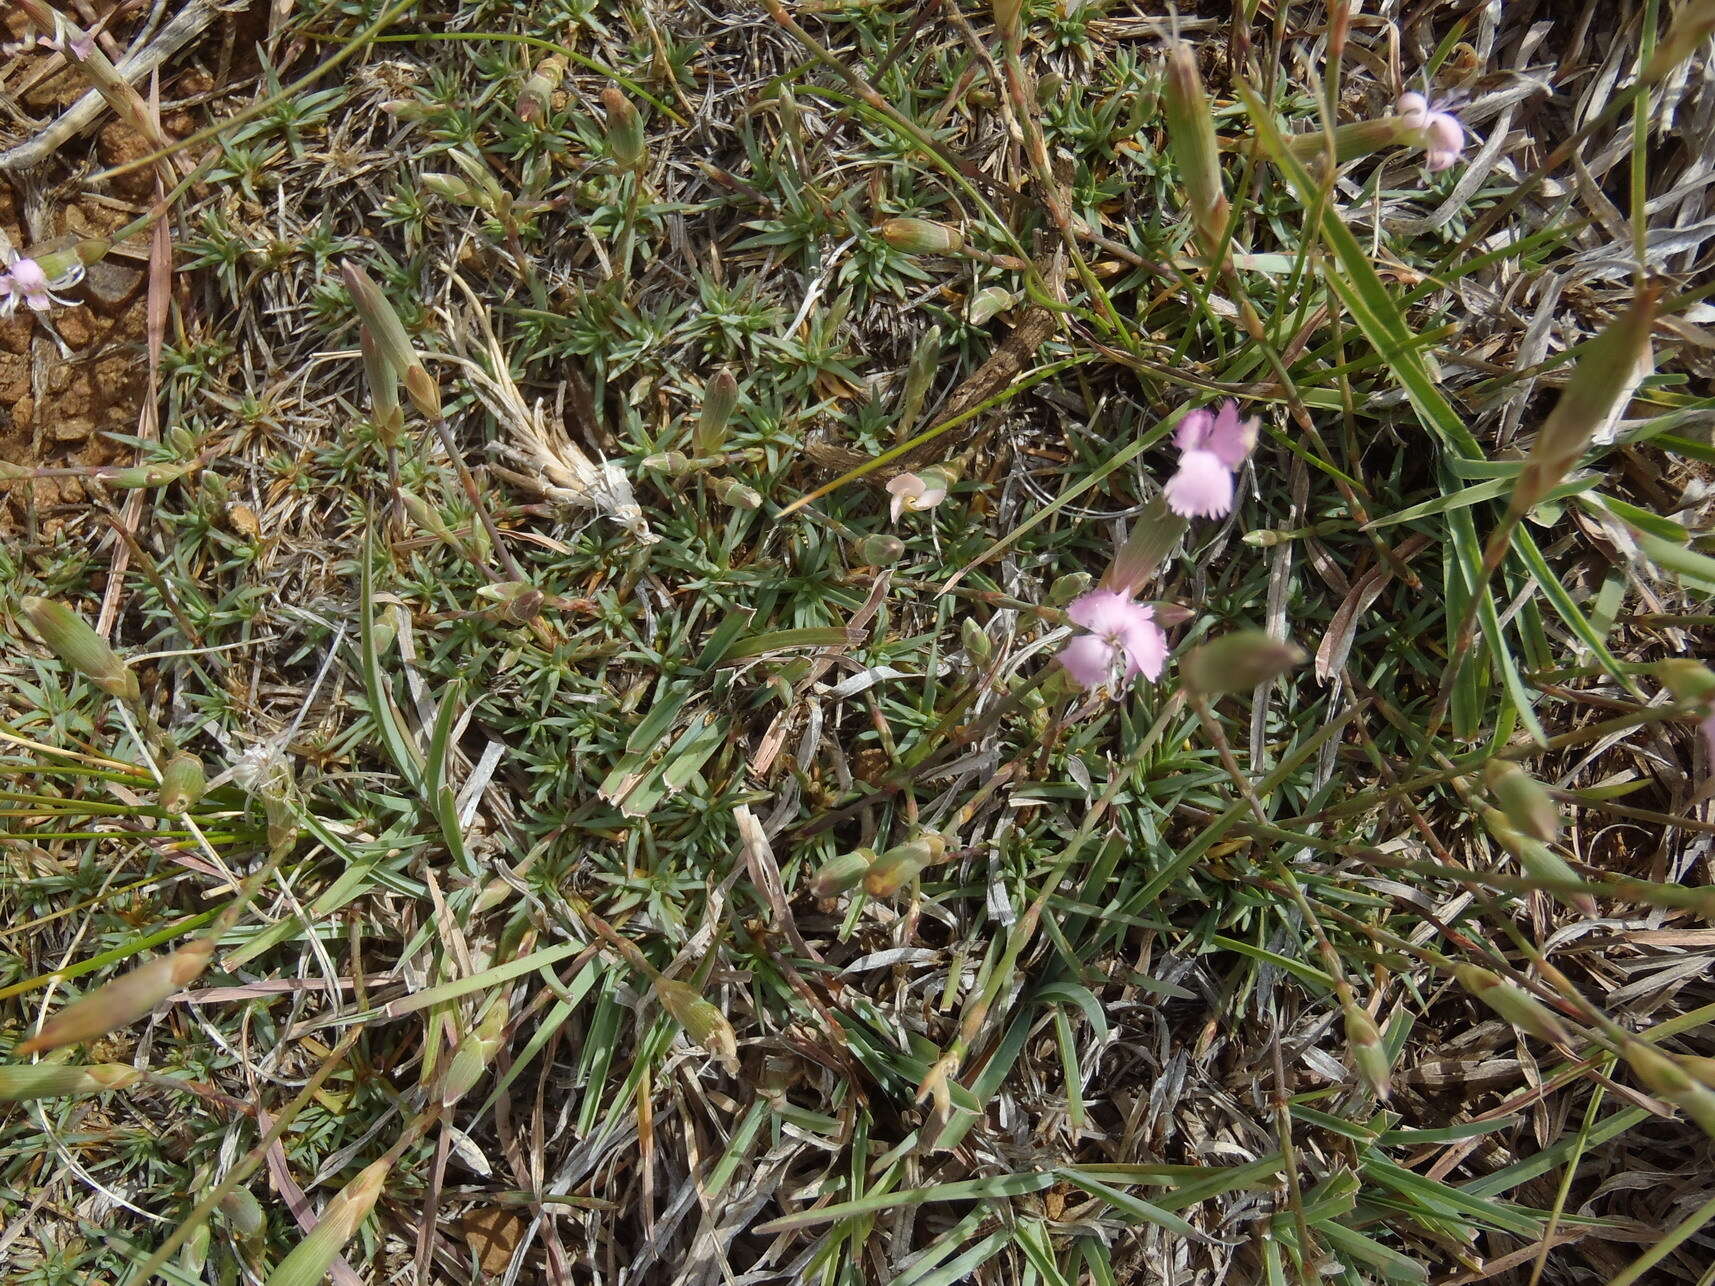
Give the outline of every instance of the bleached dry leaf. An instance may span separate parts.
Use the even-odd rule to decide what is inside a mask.
[[[508,475],[535,488],[551,500],[571,508],[589,508],[620,525],[641,544],[650,545],[660,539],[649,529],[625,472],[614,462],[595,460],[571,439],[562,425],[545,413],[542,400],[528,403],[510,374],[509,363],[490,322],[488,309],[456,273],[451,279],[468,299],[469,311],[465,320],[446,316],[448,333],[456,338],[478,329],[483,338],[480,360],[462,359],[473,392],[510,437],[505,453],[532,472]]]

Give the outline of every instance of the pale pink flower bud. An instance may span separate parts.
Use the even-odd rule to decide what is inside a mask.
[[[1429,106],[1427,98],[1422,93],[1408,92],[1401,95],[1396,105],[1396,112],[1404,121],[1408,127],[1415,129],[1423,129],[1427,124],[1429,116]]]
[[[892,497],[890,512],[892,521],[897,522],[904,512],[918,512],[938,506],[946,497],[948,490],[944,480],[938,476],[925,477],[914,473],[903,473],[889,480],[886,489]]]

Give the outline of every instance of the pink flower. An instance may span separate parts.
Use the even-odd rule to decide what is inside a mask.
[[[1167,640],[1149,605],[1134,602],[1128,595],[1106,590],[1095,590],[1072,601],[1066,612],[1071,621],[1088,632],[1074,637],[1059,654],[1059,661],[1073,680],[1086,690],[1112,683],[1122,657],[1125,662],[1122,682],[1128,683],[1140,674],[1152,681],[1160,676],[1167,656]]]
[[[917,512],[933,508],[942,502],[948,494],[947,480],[936,470],[924,470],[928,477],[909,472],[898,475],[888,481],[886,488],[892,498],[890,508],[891,520],[897,523],[903,512]]]
[[[81,267],[51,281],[38,262],[32,258],[16,258],[11,263],[7,272],[0,275],[0,317],[10,316],[21,299],[34,311],[45,312],[53,305],[71,306],[76,302],[62,298],[52,293],[53,289],[74,283],[82,277]]]
[[[1425,154],[1426,168],[1433,173],[1449,169],[1458,161],[1465,139],[1465,132],[1459,120],[1442,106],[1436,107],[1421,93],[1409,92],[1401,95],[1395,110],[1410,129],[1418,131]]]
[[[1220,517],[1230,512],[1234,501],[1234,474],[1239,470],[1257,441],[1258,423],[1254,417],[1241,423],[1234,400],[1227,399],[1216,414],[1200,409],[1186,413],[1175,432],[1175,444],[1180,453],[1180,467],[1163,488],[1169,509],[1182,517]]]

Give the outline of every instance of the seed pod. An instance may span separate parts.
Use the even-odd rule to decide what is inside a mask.
[[[1059,95],[1065,84],[1065,77],[1059,72],[1051,71],[1038,78],[1035,95],[1038,107],[1046,107],[1052,104]]]
[[[461,1040],[447,1066],[443,1076],[440,1098],[443,1106],[451,1106],[478,1083],[500,1047],[509,1014],[507,1004],[497,996],[475,1027]]]
[[[198,757],[187,752],[180,752],[172,757],[162,771],[159,804],[165,812],[175,815],[184,813],[202,797],[206,781],[204,766]]]
[[[607,127],[606,134],[609,150],[615,161],[623,169],[637,172],[647,165],[647,154],[642,120],[634,105],[619,90],[610,87],[602,91],[600,97],[607,114]]]
[[[1563,1046],[1570,1043],[1566,1031],[1550,1009],[1514,983],[1486,969],[1471,964],[1461,964],[1455,967],[1455,975],[1462,986],[1474,997],[1490,1008],[1504,1020],[1547,1043]]]
[[[854,552],[859,562],[864,566],[885,567],[896,563],[905,552],[906,546],[903,540],[890,534],[873,534],[863,538],[855,543]]]
[[[215,945],[211,939],[198,939],[117,977],[64,1008],[46,1022],[38,1033],[18,1045],[16,1053],[21,1056],[88,1041],[123,1027],[140,1018],[202,974],[209,962]]]
[[[1527,774],[1516,764],[1508,760],[1492,759],[1484,767],[1484,779],[1491,794],[1509,822],[1525,835],[1547,843],[1558,840],[1560,826],[1559,812],[1544,786]]]
[[[818,869],[810,885],[811,894],[819,900],[830,899],[860,883],[876,858],[876,853],[866,848],[859,849],[831,858]]]
[[[1204,253],[1213,259],[1222,242],[1228,214],[1228,203],[1224,195],[1212,111],[1202,83],[1195,56],[1189,46],[1176,42],[1170,52],[1164,98],[1168,142],[1185,190],[1187,203]]]
[[[335,1258],[359,1228],[377,1201],[391,1164],[381,1159],[365,1168],[326,1204],[316,1225],[278,1265],[267,1279],[267,1286],[320,1286]]]
[[[1539,431],[1534,446],[1516,482],[1511,504],[1513,514],[1524,514],[1534,507],[1577,465],[1594,436],[1618,408],[1619,398],[1636,384],[1634,376],[1643,352],[1648,347],[1662,287],[1653,281],[1640,289],[1630,308],[1588,343],[1555,407]]]
[[[1701,663],[1689,658],[1674,658],[1656,662],[1650,670],[1677,703],[1690,705],[1715,700],[1715,672]]]
[[[1517,830],[1505,815],[1493,808],[1483,807],[1478,812],[1486,830],[1517,861],[1529,877],[1550,884],[1583,883],[1582,878],[1555,852],[1540,841]],[[1594,896],[1586,892],[1551,888],[1545,890],[1555,899],[1587,916],[1597,916],[1599,908]]]
[[[1294,644],[1276,639],[1262,631],[1245,630],[1233,632],[1193,650],[1180,669],[1188,688],[1204,694],[1246,691],[1282,675],[1305,660],[1305,653]]]
[[[723,369],[707,382],[703,391],[703,400],[698,423],[693,436],[693,449],[698,457],[712,456],[720,452],[725,444],[727,427],[738,400],[739,390],[737,382],[731,372]]]
[[[890,897],[928,866],[943,859],[946,849],[946,839],[936,832],[927,832],[887,850],[874,859],[864,879],[865,891],[872,897]]]
[[[956,254],[963,249],[964,239],[956,229],[948,225],[919,218],[888,218],[877,230],[890,247],[911,255]]]
[[[47,1098],[76,1097],[126,1088],[142,1078],[142,1070],[123,1064],[105,1064],[82,1066],[39,1063],[31,1064],[0,1065],[0,1102],[11,1103]]]
[[[721,476],[713,476],[708,479],[709,490],[720,500],[734,509],[757,510],[762,506],[762,497],[756,490],[735,480]]]
[[[520,120],[532,124],[539,124],[546,116],[552,105],[552,99],[562,83],[569,66],[563,55],[553,54],[539,61],[521,88],[516,101],[516,113]]]
[[[1347,1041],[1354,1065],[1379,1099],[1386,1101],[1391,1091],[1391,1071],[1387,1052],[1379,1028],[1369,1014],[1353,997],[1349,988],[1343,985],[1340,998]]]
[[[1649,1043],[1628,1039],[1621,1042],[1619,1051],[1639,1081],[1652,1093],[1682,1110],[1710,1135],[1715,1137],[1715,1092],[1697,1080],[1678,1062]]]
[[[739,1068],[736,1038],[732,1025],[715,1005],[702,997],[693,986],[656,975],[653,979],[655,990],[664,1008],[685,1030],[690,1039],[716,1057],[730,1074],[736,1075]]]
[[[24,596],[19,600],[23,610],[42,641],[63,662],[86,676],[101,690],[129,704],[139,704],[141,696],[136,676],[106,641],[79,615],[60,603],[34,596]]]

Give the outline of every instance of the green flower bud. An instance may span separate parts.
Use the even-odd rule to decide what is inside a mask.
[[[520,624],[525,624],[539,617],[545,597],[542,591],[525,581],[507,581],[488,584],[477,589],[478,596],[496,604],[499,614],[504,618]]]
[[[484,206],[482,196],[471,183],[458,176],[440,172],[427,172],[419,175],[419,184],[429,192],[444,199],[460,204],[480,208]]]
[[[1063,607],[1090,590],[1094,579],[1085,571],[1060,575],[1051,584],[1048,594],[1048,602],[1055,607]]]
[[[878,533],[867,536],[855,543],[854,551],[859,563],[866,566],[885,567],[894,564],[903,556],[906,548],[905,542],[896,536]]]
[[[1541,841],[1523,833],[1513,826],[1505,814],[1486,806],[1480,808],[1479,815],[1487,831],[1520,865],[1529,878],[1543,882],[1551,896],[1587,916],[1598,915],[1598,904],[1592,894],[1551,886],[1583,883],[1582,878],[1556,853]]]
[[[203,763],[195,754],[180,752],[171,758],[162,771],[159,804],[165,812],[175,815],[184,813],[200,799],[204,791],[206,778]]]
[[[33,596],[24,596],[20,601],[21,607],[44,644],[64,663],[83,674],[101,690],[129,704],[139,704],[141,696],[136,676],[106,641],[79,615],[60,603]]]
[[[818,869],[810,885],[812,895],[820,900],[827,900],[857,885],[867,873],[876,856],[872,849],[860,848],[851,852],[831,858]]]
[[[1520,515],[1535,507],[1578,463],[1596,433],[1619,408],[1619,399],[1635,387],[1637,367],[1646,360],[1662,286],[1652,281],[1639,290],[1630,308],[1587,345],[1558,401],[1540,430],[1522,473],[1518,475],[1512,499],[1512,512]]]
[[[735,480],[721,476],[713,476],[708,479],[708,487],[717,498],[732,508],[751,510],[758,510],[763,502],[762,497],[756,490]]]
[[[1455,976],[1466,990],[1507,1022],[1544,1042],[1563,1046],[1569,1044],[1568,1034],[1550,1009],[1517,985],[1486,969],[1471,964],[1461,964],[1455,967]]]
[[[501,1045],[509,1014],[507,1006],[498,996],[488,1007],[478,1024],[461,1040],[447,1066],[442,1081],[440,1097],[443,1106],[452,1106],[479,1082]]]
[[[380,1195],[390,1166],[388,1161],[380,1160],[365,1168],[326,1204],[316,1225],[278,1265],[267,1279],[267,1286],[320,1286],[336,1257],[366,1219]]]
[[[1229,209],[1224,193],[1212,112],[1201,79],[1195,55],[1189,46],[1176,42],[1170,52],[1164,99],[1168,141],[1185,190],[1186,200],[1204,253],[1213,258],[1223,238]]]
[[[1204,694],[1246,691],[1280,676],[1304,661],[1305,653],[1293,644],[1276,639],[1261,631],[1243,630],[1231,633],[1193,650],[1184,662],[1181,671],[1188,688]]]
[[[59,1011],[45,1023],[37,1034],[21,1043],[15,1052],[21,1056],[88,1041],[119,1029],[140,1018],[202,974],[210,961],[214,945],[210,939],[198,939],[117,977]]]
[[[984,629],[973,617],[967,616],[961,620],[960,631],[962,644],[974,662],[980,665],[992,658],[994,650],[993,640]]]
[[[407,368],[403,373],[403,380],[408,397],[419,412],[429,419],[438,421],[442,416],[442,405],[438,384],[420,362]]]
[[[865,891],[872,897],[890,897],[928,866],[942,860],[946,851],[946,839],[936,832],[927,832],[887,850],[874,859],[864,879]]]
[[[1385,1045],[1378,1026],[1365,1009],[1356,1002],[1348,988],[1344,988],[1341,1000],[1347,1043],[1354,1065],[1379,1099],[1385,1101],[1391,1093],[1391,1069]]]
[[[1020,35],[1020,25],[1023,8],[1023,0],[990,0],[997,33],[1008,43],[1016,42]]]
[[[1559,812],[1544,786],[1527,774],[1516,764],[1508,760],[1492,759],[1484,767],[1484,779],[1489,791],[1510,823],[1526,835],[1544,842],[1553,842],[1558,838],[1560,827]]]
[[[349,261],[342,264],[342,275],[362,324],[370,330],[378,355],[392,370],[396,377],[402,378],[410,367],[421,363],[399,316],[380,289],[360,266]]]
[[[1652,1093],[1684,1111],[1708,1134],[1715,1136],[1715,1093],[1697,1080],[1677,1061],[1645,1042],[1628,1039],[1621,1043],[1619,1051],[1637,1079]]]
[[[100,476],[100,480],[108,487],[116,489],[151,489],[167,485],[184,477],[198,467],[199,462],[194,461],[158,462],[146,465],[121,468]]]
[[[955,229],[945,224],[917,218],[890,218],[877,229],[889,246],[904,253],[914,255],[955,254],[963,249],[964,241],[962,235]]]
[[[685,1030],[690,1039],[716,1057],[731,1075],[739,1071],[736,1036],[730,1023],[716,1006],[704,998],[692,986],[656,975],[653,980],[655,990],[664,1008]]]
[[[703,391],[703,401],[698,424],[693,436],[693,449],[698,457],[712,456],[721,451],[725,443],[727,426],[738,401],[739,389],[736,379],[730,371],[722,370],[709,380]]]
[[[642,468],[669,477],[679,477],[690,471],[691,463],[684,453],[677,451],[668,451],[646,457],[642,462]]]
[[[1715,672],[1701,663],[1689,658],[1673,658],[1655,663],[1650,671],[1677,702],[1688,705],[1715,701]]]
[[[610,87],[602,91],[600,97],[607,114],[607,141],[610,153],[621,168],[638,172],[647,165],[647,154],[642,120],[634,105],[619,90]]]
[[[266,1233],[266,1217],[258,1199],[246,1188],[235,1188],[222,1197],[217,1207],[226,1221],[244,1242],[255,1243]]]
[[[77,1066],[48,1063],[0,1065],[0,1102],[13,1103],[46,1098],[79,1097],[128,1087],[142,1078],[142,1070],[123,1064]]]
[[[971,299],[967,309],[967,318],[974,325],[982,325],[1000,313],[1014,307],[1018,297],[1012,292],[998,286],[991,286],[978,291]]]
[[[396,445],[403,426],[403,413],[399,398],[399,375],[393,366],[382,354],[374,332],[366,323],[359,327],[360,348],[366,383],[370,392],[374,420],[381,442],[390,447]]]
[[[538,62],[520,90],[516,104],[516,112],[520,120],[538,125],[546,116],[552,105],[552,98],[564,80],[568,67],[567,59],[555,53]]]

